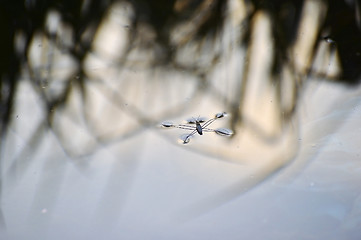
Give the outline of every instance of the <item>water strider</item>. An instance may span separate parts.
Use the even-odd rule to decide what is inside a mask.
[[[185,134],[180,137],[183,142],[183,144],[185,144],[189,143],[190,139],[194,134],[198,133],[199,135],[203,135],[203,132],[214,132],[219,135],[224,136],[231,136],[233,133],[233,131],[229,129],[225,128],[221,128],[213,129],[207,127],[214,122],[216,120],[222,118],[226,116],[226,115],[225,111],[221,113],[217,113],[213,118],[206,120],[207,119],[203,117],[199,117],[196,119],[192,118],[187,120],[187,124],[180,124],[176,125],[171,122],[166,121],[161,123],[162,126],[168,128],[177,128],[187,130],[191,130],[192,132],[188,134]]]

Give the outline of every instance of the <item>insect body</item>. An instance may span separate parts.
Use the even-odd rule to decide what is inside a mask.
[[[203,134],[202,130],[202,126],[201,126],[199,121],[196,121],[196,128],[197,132],[201,135]]]

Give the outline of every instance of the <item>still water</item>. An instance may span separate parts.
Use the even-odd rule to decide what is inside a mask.
[[[111,5],[90,43],[91,49],[80,62],[72,54],[72,28],[61,21],[61,12],[50,10],[44,24],[51,36],[39,32],[34,34],[28,52],[30,63],[24,63],[14,102],[13,119],[1,144],[1,209],[5,224],[1,232],[3,239],[321,239],[359,239],[361,235],[361,87],[336,81],[341,71],[340,59],[334,49],[338,42],[330,38],[317,40],[316,33],[324,15],[324,5],[315,1],[305,1],[303,16],[295,44],[290,49],[289,54],[294,58],[274,73],[274,60],[277,55],[276,40],[271,36],[272,23],[270,15],[260,10],[253,15],[249,47],[240,47],[242,36],[247,35],[245,2],[230,0],[223,28],[218,37],[194,41],[187,40],[201,21],[196,16],[192,26],[183,22],[175,27],[168,40],[177,47],[170,49],[173,58],[167,62],[157,62],[165,53],[156,40],[156,32],[149,24],[143,23],[134,30],[131,21],[136,10],[126,1]],[[313,40],[319,44],[314,61],[309,65]],[[320,70],[326,74],[311,74]],[[83,40],[91,33],[85,31]],[[65,104],[58,104],[65,96]]]

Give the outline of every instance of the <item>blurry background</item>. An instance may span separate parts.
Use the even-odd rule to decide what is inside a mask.
[[[49,1],[27,0],[4,3],[0,8],[0,59],[0,179],[0,204],[1,236],[5,239],[221,239],[359,239],[361,232],[361,127],[360,123],[361,109],[361,31],[360,6],[357,0],[328,1],[190,0]],[[159,123],[166,121],[181,123],[186,119],[201,116],[210,118],[225,110],[229,117],[216,121],[211,127],[227,127],[235,133],[229,138],[210,133],[193,137],[188,145],[178,144],[178,138],[186,132],[181,129],[163,129]]]

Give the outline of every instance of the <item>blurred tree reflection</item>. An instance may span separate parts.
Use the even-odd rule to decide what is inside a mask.
[[[76,59],[78,68],[77,72],[80,77],[84,75],[83,62],[86,55],[91,49],[92,39],[106,13],[115,1],[34,1],[8,2],[0,7],[1,17],[0,26],[4,36],[0,39],[1,55],[0,67],[1,83],[1,108],[0,116],[1,120],[0,131],[3,136],[12,117],[13,101],[21,74],[21,70],[30,60],[28,54],[31,41],[36,33],[40,32],[46,35],[53,41],[57,41],[60,36],[46,28],[46,17],[49,11],[56,11],[61,15],[61,22],[68,25],[73,32],[70,45],[63,49]],[[205,38],[216,38],[224,24],[226,16],[225,9],[228,2],[216,0],[203,0],[153,1],[132,0],[119,2],[129,2],[134,9],[130,28],[134,34],[142,23],[147,23],[156,34],[153,44],[161,48],[161,53],[156,56],[155,65],[172,63],[176,65],[173,54],[177,48],[193,40],[201,42]],[[322,38],[328,37],[334,41],[334,49],[338,52],[343,72],[335,80],[348,84],[355,84],[359,82],[361,60],[360,59],[360,9],[358,1],[323,1],[326,16],[321,23],[322,27],[318,31],[317,41],[313,42],[314,56]],[[247,47],[250,36],[251,27],[250,23],[258,11],[265,11],[270,15],[272,23],[271,31],[274,39],[276,52],[273,61],[273,74],[277,74],[285,63],[290,61],[288,51],[295,41],[300,20],[302,8],[304,1],[272,1],[272,2],[254,0],[243,2],[247,16],[240,27],[247,29],[240,42],[240,47]],[[170,42],[172,28],[182,23],[192,23],[190,28],[180,41]],[[55,106],[65,104],[70,86],[68,86],[61,95],[46,104],[48,109],[49,119],[51,119],[51,109]],[[327,73],[311,71],[312,59],[307,70],[308,71],[300,74],[318,74],[327,78]],[[83,85],[85,77],[70,80]],[[22,37],[20,43],[15,42],[19,34]],[[88,35],[84,36],[86,30]],[[134,47],[129,44],[129,48]]]
[[[14,117],[14,104],[19,84],[28,77],[34,90],[42,100],[45,116],[30,140],[38,143],[44,130],[50,128],[59,138],[66,152],[71,156],[90,154],[102,143],[107,143],[131,136],[169,116],[175,116],[185,108],[185,102],[177,101],[178,96],[170,90],[172,86],[178,86],[175,80],[160,82],[164,78],[172,78],[172,71],[180,71],[185,79],[195,78],[191,83],[181,82],[191,89],[189,96],[195,98],[208,91],[221,100],[232,114],[232,128],[237,129],[248,116],[246,103],[247,93],[254,82],[251,67],[257,54],[254,33],[262,12],[270,22],[269,27],[271,47],[269,77],[263,81],[266,86],[273,86],[278,100],[279,115],[283,116],[282,121],[288,121],[294,114],[297,104],[297,97],[304,83],[310,78],[326,79],[350,86],[359,85],[361,72],[361,35],[360,6],[358,1],[322,1],[204,0],[163,0],[55,1],[28,0],[24,1],[9,1],[0,5],[0,30],[2,34],[0,41],[0,122],[1,144]],[[73,150],[70,135],[64,132],[59,119],[70,112],[68,103],[73,100],[75,90],[80,94],[82,110],[78,112],[85,120],[90,135],[78,152]],[[100,128],[88,108],[94,109],[93,87],[124,113],[119,131]],[[243,71],[237,75],[233,96],[214,87],[225,83],[219,78],[215,84],[210,80],[222,60],[229,58],[237,50],[244,50],[244,59],[240,59]],[[101,34],[114,14],[121,17],[119,27],[121,31],[115,40],[120,46],[114,51],[107,49],[108,39]],[[317,59],[318,54],[327,54],[319,49],[326,44],[330,55],[337,53],[341,71],[332,74]],[[147,106],[132,100],[127,96],[137,92],[137,87],[152,90],[151,98],[157,107],[152,112]],[[143,82],[117,80],[123,70],[136,71],[145,71],[146,77],[159,79]],[[269,143],[278,138],[282,131],[264,128],[261,122],[249,124]],[[89,60],[109,66],[109,72],[118,71],[112,82],[89,68]],[[314,27],[315,36],[301,36],[304,19],[312,18],[319,25]],[[321,6],[314,16],[305,5],[316,3]],[[65,72],[57,75],[56,69],[61,67],[62,60],[67,61]],[[166,102],[162,97],[172,102],[162,108],[159,103]],[[36,49],[37,40],[42,46]],[[158,76],[154,77],[156,70],[160,72]],[[104,53],[98,50],[105,47]],[[33,143],[31,147],[40,147]],[[323,61],[329,62],[331,57]],[[144,103],[150,102],[145,98]]]

